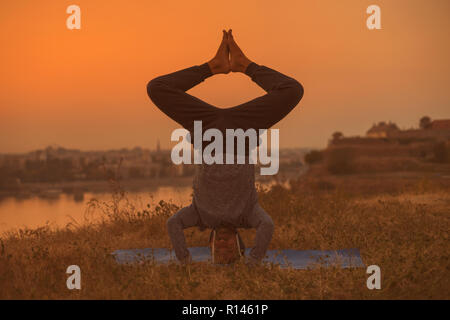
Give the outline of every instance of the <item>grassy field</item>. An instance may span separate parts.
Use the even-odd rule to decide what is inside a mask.
[[[366,286],[367,275],[365,269],[318,268],[313,270],[281,270],[275,267],[248,267],[241,263],[225,267],[217,267],[206,264],[194,264],[187,268],[175,264],[160,266],[150,264],[124,266],[116,264],[109,253],[117,249],[153,247],[171,247],[166,229],[166,221],[179,207],[165,202],[150,206],[146,210],[138,209],[128,201],[126,193],[116,187],[109,202],[90,202],[90,209],[102,212],[103,220],[81,225],[74,223],[63,229],[54,229],[48,226],[33,230],[22,229],[9,232],[1,236],[0,261],[0,299],[322,299],[450,299],[450,284],[449,279],[450,179],[435,179],[392,176],[375,176],[347,175],[304,178],[291,182],[291,187],[274,186],[269,190],[259,190],[260,204],[272,215],[276,228],[270,248],[321,249],[359,248],[365,265],[380,265],[382,275],[381,290],[368,290]],[[68,290],[66,286],[66,267],[74,264],[81,267],[81,290]],[[188,228],[186,235],[189,246],[205,246],[210,232]],[[241,230],[246,246],[251,246],[255,231]]]

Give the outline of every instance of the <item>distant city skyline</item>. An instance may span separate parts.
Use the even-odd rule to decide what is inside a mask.
[[[78,148],[74,148],[62,145],[57,144],[53,144],[30,150],[21,151],[13,152],[0,152],[0,155],[5,155],[22,154],[33,153],[39,151],[45,151],[48,147],[56,148],[60,148],[71,151],[88,152],[102,152],[115,151],[126,150],[131,151],[136,148],[140,148],[145,151],[156,152],[158,151],[163,152],[170,152],[172,148],[171,147],[165,148],[161,147],[158,150],[157,144],[155,147],[133,146],[127,146],[111,148],[87,149]],[[317,149],[310,147],[281,147],[280,150],[284,150],[295,149],[302,150]]]

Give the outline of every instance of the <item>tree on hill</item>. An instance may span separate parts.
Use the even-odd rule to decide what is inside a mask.
[[[332,135],[333,142],[334,141],[339,140],[339,139],[343,137],[343,136],[342,132],[336,131],[338,132],[334,132]]]
[[[427,129],[431,127],[431,121],[430,117],[426,116],[425,116],[420,119],[420,123],[419,124],[421,129]]]

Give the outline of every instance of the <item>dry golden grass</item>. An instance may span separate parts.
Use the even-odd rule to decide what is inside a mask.
[[[259,192],[260,203],[272,216],[276,226],[270,248],[322,249],[359,248],[365,265],[377,264],[382,269],[382,290],[368,290],[366,284],[367,275],[364,268],[357,269],[321,268],[309,271],[259,267],[251,268],[238,263],[232,266],[220,267],[196,263],[187,269],[177,265],[160,266],[149,264],[126,266],[116,264],[110,253],[117,249],[153,247],[170,247],[165,224],[168,217],[178,209],[175,205],[163,202],[146,210],[139,210],[127,201],[126,194],[116,190],[110,203],[92,203],[92,207],[103,212],[104,221],[81,225],[73,224],[64,229],[45,227],[33,230],[19,230],[2,235],[0,258],[0,299],[312,299],[449,299],[449,225],[450,192],[446,185],[420,180],[406,189],[399,187],[396,193],[371,192],[370,196],[357,192],[342,191],[338,180],[323,181],[293,182],[291,190],[278,186]],[[74,264],[80,266],[82,290],[68,290],[66,286],[66,267]],[[210,233],[196,229],[187,229],[186,234],[189,246],[204,246]],[[247,245],[251,246],[254,231],[243,229],[242,234]],[[344,179],[357,190],[358,182],[370,183],[355,176]]]

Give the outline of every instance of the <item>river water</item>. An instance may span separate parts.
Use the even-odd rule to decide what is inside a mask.
[[[87,210],[89,200],[94,199],[101,201],[112,201],[112,193],[84,193],[84,200],[75,201],[73,194],[68,194],[62,193],[52,199],[35,196],[23,199],[13,197],[9,197],[0,199],[0,234],[11,229],[25,228],[35,228],[48,224],[55,227],[64,227],[69,223],[77,223],[81,224],[86,221],[86,218],[92,219],[97,215],[101,215],[100,210]],[[174,204],[182,206],[190,203],[191,199],[192,187],[188,186],[177,187],[171,186],[160,187],[155,190],[149,191],[127,192],[127,198],[135,205],[137,209],[145,209],[148,204],[153,204],[163,200],[167,201],[171,200]]]
[[[60,193],[50,198],[46,198],[37,196],[33,196],[26,198],[20,198],[12,197],[0,198],[0,235],[6,231],[15,230],[22,228],[27,228],[31,229],[47,225],[54,227],[65,227],[68,223],[82,224],[96,219],[102,216],[101,210],[88,210],[89,206],[88,203],[93,199],[103,202],[111,203],[112,199],[112,192],[85,192],[82,200],[76,200],[73,194]],[[142,210],[147,208],[147,204],[153,205],[159,203],[160,200],[173,203],[179,206],[185,206],[192,202],[192,186],[180,184],[179,186],[161,186],[148,191],[127,191],[126,195],[128,200],[134,205],[137,210]],[[275,183],[274,182],[257,182],[257,184],[265,187],[269,187]]]

